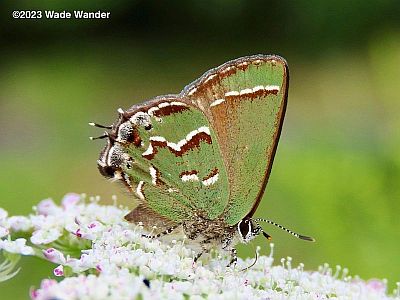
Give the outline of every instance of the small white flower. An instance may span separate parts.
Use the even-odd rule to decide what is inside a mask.
[[[8,252],[13,253],[25,255],[32,255],[34,254],[34,250],[31,246],[26,246],[26,239],[22,238],[19,238],[14,241],[8,240],[0,240],[0,249],[2,249]]]
[[[44,250],[43,249],[43,254],[47,260],[48,260],[54,263],[60,264],[64,264],[66,263],[66,259],[63,253],[60,251],[54,248],[49,248]]]
[[[32,243],[37,245],[44,244],[48,244],[52,242],[57,240],[62,234],[57,228],[51,228],[49,229],[40,229],[33,232],[31,237],[30,239]]]
[[[0,238],[1,238],[8,235],[9,234],[9,230],[6,228],[2,226],[0,226]]]
[[[42,215],[32,215],[30,218],[33,227],[37,230],[41,230],[52,229],[57,228],[61,230],[65,224],[66,220],[65,215],[64,218],[60,209],[60,214],[56,215],[46,215],[48,216]]]
[[[368,288],[375,292],[380,292],[383,294],[385,294],[387,290],[387,283],[384,281],[377,279],[371,279],[366,282]]]
[[[86,224],[83,226],[79,227],[74,231],[71,232],[79,238],[81,238],[89,240],[94,240],[98,238],[99,236],[103,234],[104,228],[103,230],[104,225],[97,221],[93,221],[88,224]]]
[[[53,270],[53,274],[58,277],[63,276],[64,276],[64,269],[62,265],[60,265]]]
[[[24,232],[28,231],[32,229],[32,224],[31,220],[27,217],[21,216],[12,216],[7,219],[8,226],[12,231],[16,232],[20,231]]]
[[[38,214],[41,215],[47,216],[50,215],[56,215],[60,213],[61,208],[55,204],[53,200],[49,198],[47,199],[45,199],[40,202],[39,203],[36,208]]]
[[[74,222],[73,223],[69,223],[65,225],[64,229],[68,232],[76,236],[78,235],[76,234],[79,228],[79,232],[80,230],[80,226]]]
[[[2,208],[0,206],[0,225],[5,219],[6,221],[7,215],[8,217],[8,212]]]
[[[81,199],[81,196],[78,194],[73,193],[69,193],[64,196],[61,203],[62,203],[62,208],[63,206],[64,210],[68,210],[72,209],[76,207],[76,203],[77,205]]]
[[[57,285],[57,281],[53,279],[43,279],[41,282],[41,289],[39,290],[32,290],[31,294],[31,298],[34,299],[45,299],[47,298],[43,298],[43,294],[44,294],[52,289],[52,287],[58,286]],[[50,296],[49,298],[51,298]]]

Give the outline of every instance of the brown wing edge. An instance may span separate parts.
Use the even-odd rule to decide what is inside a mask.
[[[250,55],[237,58],[226,62],[222,64],[203,73],[200,77],[184,87],[184,89],[177,95],[183,98],[187,98],[188,92],[194,88],[203,86],[205,80],[211,75],[218,73],[222,70],[229,67],[238,65],[243,62],[253,61],[260,60],[267,61],[276,60],[282,62],[284,65],[286,70],[288,71],[287,63],[285,59],[278,55],[270,54],[272,55],[258,54]]]
[[[266,170],[264,180],[260,190],[256,198],[256,200],[250,212],[246,216],[245,218],[251,218],[254,214],[257,209],[265,191],[266,186],[268,182],[269,176],[271,172],[274,159],[278,144],[282,129],[286,110],[287,104],[289,84],[289,69],[286,60],[278,56],[271,56],[271,60],[272,59],[278,60],[282,62],[284,66],[285,75],[285,79],[283,84],[285,85],[285,91],[283,97],[283,103],[282,107],[280,111],[280,118],[277,131],[274,137],[274,143],[272,149],[269,156],[270,158],[270,162]]]

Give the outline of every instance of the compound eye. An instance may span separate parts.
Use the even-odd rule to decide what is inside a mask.
[[[240,221],[239,226],[238,225],[239,232],[242,238],[245,239],[247,238],[249,233],[251,230],[251,225],[249,221],[250,220],[246,220],[248,219]]]

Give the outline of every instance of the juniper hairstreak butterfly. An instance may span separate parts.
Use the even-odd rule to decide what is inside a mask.
[[[98,165],[101,175],[121,182],[139,202],[138,206],[124,218],[130,222],[143,224],[145,228],[158,228],[160,233],[146,237],[158,237],[172,232],[179,227],[189,239],[201,246],[195,260],[216,245],[232,254],[231,264],[236,261],[236,251],[234,247],[237,242],[248,242],[261,233],[270,240],[269,236],[258,223],[265,222],[276,226],[303,240],[314,241],[309,237],[300,235],[270,220],[252,218],[261,200],[268,180],[282,127],[287,101],[289,76],[286,61],[278,56],[254,55],[233,60],[209,71],[175,95],[159,96],[125,110],[119,109],[119,116],[112,126],[104,126],[94,123],[89,124],[111,130],[99,137],[108,141],[99,158]]]

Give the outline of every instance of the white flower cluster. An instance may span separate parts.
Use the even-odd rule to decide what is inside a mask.
[[[122,219],[128,210],[114,206],[98,205],[98,198],[86,203],[83,195],[69,194],[63,198],[61,206],[56,205],[51,199],[43,200],[35,209],[35,214],[26,217],[18,216],[9,218],[7,212],[0,208],[0,251],[39,256],[56,264],[52,274],[60,279],[44,279],[40,287],[31,291],[31,299],[203,299],[391,299],[400,298],[398,288],[391,297],[387,294],[385,281],[373,280],[366,282],[360,279],[347,276],[347,269],[341,270],[338,266],[335,272],[326,265],[314,272],[304,271],[302,264],[293,268],[291,258],[282,259],[280,264],[273,266],[272,247],[270,256],[260,256],[253,267],[243,270],[252,263],[252,259],[244,261],[240,259],[235,267],[226,267],[229,258],[217,253],[203,262],[193,263],[194,252],[185,247],[185,239],[176,240],[166,243],[142,237],[142,227],[127,223]],[[17,236],[22,233],[29,236],[29,240]]]

